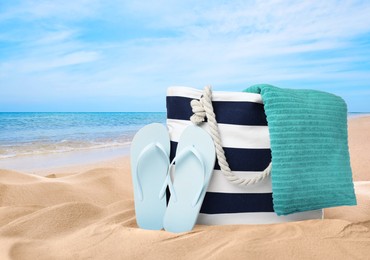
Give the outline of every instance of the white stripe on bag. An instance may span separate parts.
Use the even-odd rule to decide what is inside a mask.
[[[261,95],[259,94],[243,92],[233,92],[215,91],[212,95],[212,100],[215,101],[237,101],[248,102],[263,103]],[[183,87],[179,86],[177,87],[172,87],[168,88],[167,92],[167,96],[178,96],[199,99],[203,93],[203,91],[201,90],[196,89],[187,87]]]
[[[238,125],[222,124],[218,124],[221,136],[223,147],[236,148],[270,149],[270,143],[268,126],[252,126]],[[171,140],[177,143],[182,133],[187,126],[192,125],[191,121],[172,119],[167,119],[167,125]],[[208,124],[202,124],[201,127],[209,133]]]
[[[209,192],[232,193],[272,193],[271,176],[258,183],[253,185],[243,186],[236,185],[231,183],[226,179],[221,170],[214,170],[212,177],[207,190]],[[242,172],[234,171],[235,175],[242,177],[254,177],[260,174],[260,172]]]

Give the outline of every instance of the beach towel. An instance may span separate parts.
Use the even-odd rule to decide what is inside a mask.
[[[213,109],[216,116],[221,137],[223,149],[232,172],[239,177],[253,178],[261,174],[269,165],[271,161],[271,155],[269,133],[261,95],[253,93],[213,91],[212,96]],[[217,161],[214,168],[213,175],[207,190],[198,218],[197,223],[209,225],[238,224],[263,224],[323,218],[321,209],[282,216],[278,216],[274,211],[272,197],[272,189],[270,176],[253,185],[243,186],[230,182],[221,171],[219,162]],[[203,94],[202,90],[185,87],[170,87],[167,91],[167,126],[169,131],[171,143],[171,161],[175,156],[177,144],[182,133],[186,127],[194,124],[189,120],[193,115],[191,104],[192,100],[199,100]],[[208,121],[199,125],[208,132],[210,132]]]
[[[348,146],[347,127],[347,106],[343,99],[335,95],[320,91],[295,89],[283,89],[268,85],[255,85],[246,89],[245,92],[261,94],[268,125],[272,156],[272,188],[274,211],[279,215],[284,215],[292,213],[344,205],[356,205],[356,199],[353,186]]]

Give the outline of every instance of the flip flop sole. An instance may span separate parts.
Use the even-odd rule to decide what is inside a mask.
[[[159,194],[165,180],[169,165],[170,141],[167,129],[161,124],[154,123],[146,126],[139,130],[133,139],[130,152],[131,158],[131,169],[133,180],[136,221],[140,228],[152,230],[159,230],[163,228],[163,217],[166,210],[166,196],[160,199]],[[166,160],[160,149],[154,145],[158,145],[162,147],[168,159]]]

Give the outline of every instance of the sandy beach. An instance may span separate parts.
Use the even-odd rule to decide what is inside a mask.
[[[368,259],[370,252],[370,116],[349,119],[349,144],[353,174],[358,205],[351,207],[338,207],[325,210],[325,219],[266,225],[196,226],[193,231],[186,233],[174,234],[163,231],[149,231],[140,229],[136,226],[130,171],[129,157],[125,155],[101,161],[53,167],[35,168],[29,171],[0,170],[0,259]]]

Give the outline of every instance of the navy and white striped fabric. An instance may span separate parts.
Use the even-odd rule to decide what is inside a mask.
[[[226,157],[232,171],[239,176],[255,176],[265,169],[271,160],[269,133],[261,95],[257,94],[241,92],[213,92],[213,105],[217,120]],[[322,219],[322,210],[308,211],[279,217],[273,210],[271,178],[268,178],[257,184],[246,187],[242,187],[229,183],[220,170],[218,163],[216,162],[212,178],[205,197],[198,219],[197,224],[219,225],[226,224],[246,224],[273,223],[311,219]],[[190,103],[191,99],[199,99],[202,94],[201,90],[184,87],[169,87],[167,93],[167,124],[171,141],[171,160],[174,158],[178,141],[182,132],[187,126],[191,125],[190,118],[192,114]],[[201,126],[207,131],[207,122]]]

